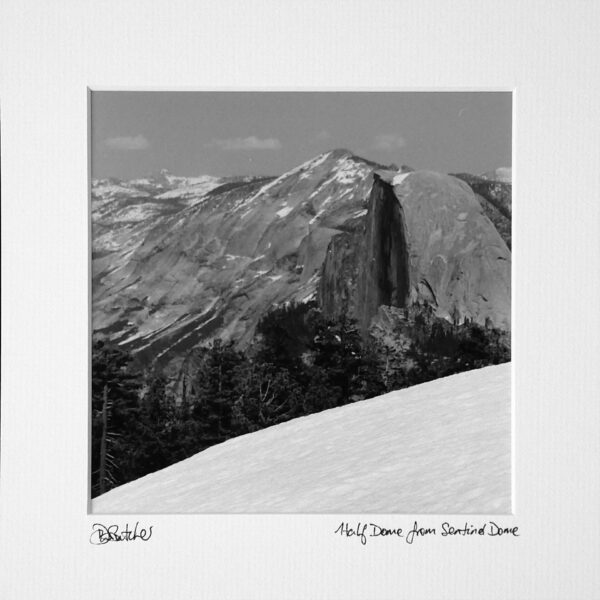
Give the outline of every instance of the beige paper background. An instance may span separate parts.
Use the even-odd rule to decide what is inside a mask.
[[[155,2],[3,0],[0,10],[0,109],[2,156],[2,441],[0,484],[0,597],[10,599],[223,599],[520,598],[600,598],[600,544],[599,496],[600,418],[599,385],[600,197],[598,4],[591,1],[335,1]],[[370,516],[140,516],[141,523],[155,525],[152,541],[96,547],[87,543],[95,517],[87,514],[88,383],[87,362],[87,88],[285,89],[515,89],[514,101],[513,358],[515,417],[515,514],[501,522],[520,526],[519,539],[427,539],[410,545],[380,539],[366,546],[332,535],[341,520],[368,521]],[[411,526],[415,516],[377,516],[382,525]],[[449,518],[419,517],[423,525],[434,526]]]

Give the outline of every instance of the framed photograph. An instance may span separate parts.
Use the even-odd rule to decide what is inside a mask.
[[[512,98],[511,92],[320,92],[90,91],[91,152],[92,304],[91,508],[93,513],[511,513],[511,162]],[[404,134],[396,133],[398,113],[405,116]],[[377,114],[379,133],[373,134],[372,114]],[[406,140],[420,137],[413,151]],[[117,131],[144,133],[115,137]]]
[[[546,7],[542,20],[534,5],[461,2],[451,5],[323,2],[284,7],[274,2],[209,4],[181,1],[162,7],[140,2],[48,5],[8,2],[3,6],[0,95],[3,287],[0,506],[0,589],[7,598],[416,598],[597,598],[599,468],[597,436],[599,249],[597,102],[598,53],[593,50],[600,12],[593,4]]]

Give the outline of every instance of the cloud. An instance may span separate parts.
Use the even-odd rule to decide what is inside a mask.
[[[322,130],[316,135],[316,139],[320,141],[322,141],[327,140],[331,138],[331,134],[327,131],[326,130]]]
[[[281,142],[275,138],[270,138],[260,139],[255,136],[251,136],[246,138],[220,139],[216,139],[206,145],[210,147],[217,147],[227,151],[233,151],[242,150],[246,151],[257,150],[273,150],[280,149],[282,146]]]
[[[114,137],[106,139],[103,143],[110,148],[121,150],[143,150],[149,147],[149,141],[142,135],[138,135],[136,136]]]
[[[405,139],[401,136],[396,134],[382,134],[375,137],[374,146],[375,149],[385,151],[390,151],[400,149],[405,147],[406,143]]]

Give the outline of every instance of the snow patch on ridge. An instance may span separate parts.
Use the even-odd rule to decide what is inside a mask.
[[[100,184],[96,186],[92,186],[92,195],[100,199],[105,200],[113,199],[119,196],[126,196],[130,198],[143,198],[150,197],[150,194],[133,188],[122,185],[114,184]]]
[[[293,207],[288,206],[285,206],[276,213],[279,218],[283,218],[293,211]]]
[[[254,195],[247,199],[244,199],[239,202],[233,207],[232,212],[236,212],[243,207],[249,207],[253,202],[275,186],[284,181],[288,178],[301,172],[307,171],[323,163],[331,153],[329,152],[308,161],[288,171],[260,188]],[[241,216],[242,219],[248,214],[249,210],[246,210]]]
[[[300,179],[306,179],[311,177],[312,173],[309,171],[324,163],[330,156],[331,152],[327,152],[301,165],[301,168],[305,171],[300,175]]]
[[[338,161],[339,167],[335,175],[334,179],[340,183],[345,185],[354,183],[357,178],[362,178],[365,172],[370,170],[365,165],[358,163],[351,158],[343,158]]]
[[[410,170],[409,172],[401,173],[398,174],[393,177],[393,185],[399,185],[411,174]]]

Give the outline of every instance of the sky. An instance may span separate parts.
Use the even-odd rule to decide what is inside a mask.
[[[187,91],[165,92],[95,91],[91,99],[91,131],[92,177],[130,179],[147,176],[165,169],[176,175],[278,175],[326,151],[344,147],[357,155],[382,164],[408,165],[416,169],[479,174],[496,168],[511,166],[511,126],[512,96],[510,92],[205,92]]]

